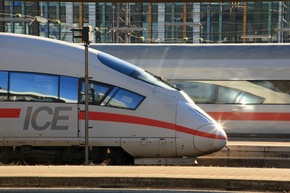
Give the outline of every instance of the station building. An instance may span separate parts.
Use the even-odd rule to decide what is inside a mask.
[[[277,42],[282,43],[290,41],[290,16],[289,12],[290,1],[244,2],[231,2],[197,3],[193,2],[159,3],[110,3],[100,2],[96,3],[66,2],[52,2],[38,1],[40,2],[2,0],[0,3],[0,32],[7,32],[29,34],[63,40],[68,42],[79,41],[72,38],[73,34],[70,28],[77,28],[90,25],[94,27],[95,42],[104,43],[259,43],[261,42],[266,43]]]

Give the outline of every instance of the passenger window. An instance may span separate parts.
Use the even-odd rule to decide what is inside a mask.
[[[64,76],[61,76],[60,79],[60,99],[66,102],[67,103],[77,103],[78,99],[78,79],[76,78],[68,77]]]
[[[9,100],[16,101],[32,101],[39,102],[37,101],[54,102],[59,102],[58,95],[58,82],[59,78],[58,76],[41,74],[31,73],[25,73],[11,72],[10,75],[10,95]]]
[[[6,101],[8,98],[8,72],[2,71],[0,71],[0,101]]]
[[[108,102],[106,105],[106,106],[122,108],[135,110],[141,103],[144,99],[145,97],[127,90],[121,89],[119,89]]]

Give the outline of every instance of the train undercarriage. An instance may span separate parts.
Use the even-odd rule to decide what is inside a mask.
[[[26,146],[8,147],[0,147],[0,162],[3,164],[28,165],[32,165],[43,164],[47,165],[51,164],[56,165],[77,165],[84,164],[85,160],[85,147],[80,146],[62,147],[40,147],[30,146],[24,145]],[[98,165],[130,165],[134,163],[134,158],[131,156],[120,147],[90,147],[89,152],[89,159],[90,163]]]

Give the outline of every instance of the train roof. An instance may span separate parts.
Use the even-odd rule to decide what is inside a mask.
[[[42,37],[28,35],[18,34],[4,33],[0,33],[0,40],[1,70],[22,71],[27,71],[44,73],[59,74],[70,76],[78,77],[82,77],[84,73],[84,48],[81,46],[66,42]],[[97,53],[99,52],[95,50],[90,52]]]

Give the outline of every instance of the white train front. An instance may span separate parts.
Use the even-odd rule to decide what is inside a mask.
[[[136,159],[160,159],[189,157],[194,158],[217,151],[226,146],[227,137],[222,127],[201,109],[184,93],[157,76],[148,73],[142,69],[102,52],[90,50],[89,55],[89,134],[90,160],[94,163],[100,163],[109,158],[115,164],[131,164]],[[0,82],[0,161],[5,164],[18,161],[23,161],[30,164],[39,163],[82,163],[84,159],[84,90],[84,48],[68,43],[32,36],[0,33],[0,53],[1,57]]]

